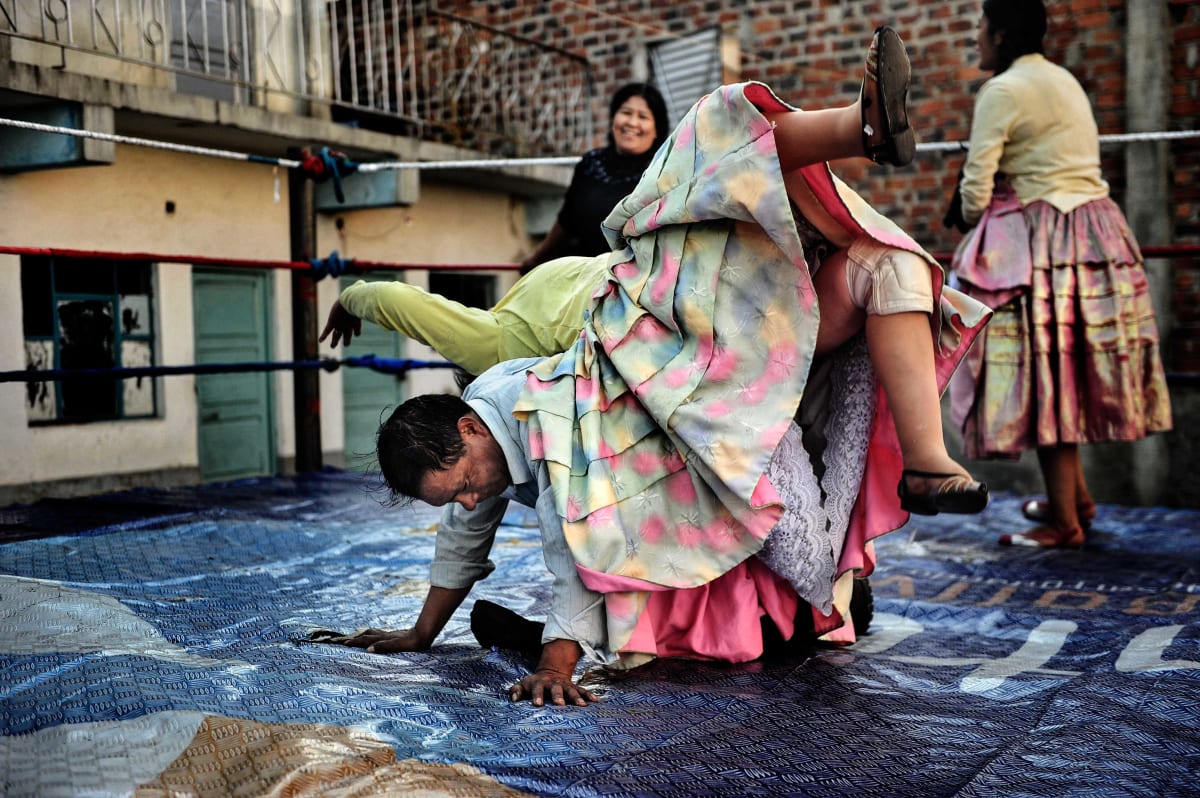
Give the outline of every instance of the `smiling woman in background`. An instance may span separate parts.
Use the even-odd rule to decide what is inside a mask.
[[[522,274],[550,259],[568,255],[592,256],[608,252],[610,248],[601,230],[601,224],[617,203],[632,190],[669,130],[665,101],[652,85],[644,83],[630,83],[617,90],[610,102],[610,126],[607,145],[587,152],[576,166],[555,224],[533,252],[521,262]]]

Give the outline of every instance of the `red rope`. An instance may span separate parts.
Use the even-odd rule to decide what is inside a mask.
[[[253,259],[233,259],[203,256],[137,252],[113,252],[59,248],[18,247],[0,245],[0,254],[34,255],[130,261],[176,262],[197,265],[261,268],[312,269],[312,265],[305,261],[296,261]],[[373,270],[409,270],[452,271],[475,270],[514,271],[519,269],[521,265],[512,263],[494,264],[415,264],[391,263],[353,259],[353,270],[359,272]]]
[[[1200,255],[1200,243],[1184,243],[1180,244],[1155,246],[1140,246],[1139,248],[1144,258],[1167,258],[1181,256],[1190,256]],[[949,264],[953,259],[953,252],[942,252],[938,253],[931,253],[940,263]]]
[[[130,261],[174,262],[203,265],[230,267],[312,269],[310,262],[255,259],[233,259],[204,256],[135,252],[114,252],[57,248],[20,247],[0,245],[0,254],[34,255]],[[352,259],[352,271],[391,270],[462,271],[472,270],[513,271],[520,269],[520,264],[506,263],[476,264],[433,264],[393,263]],[[1145,258],[1163,258],[1200,255],[1200,243],[1184,243],[1171,245],[1139,247]],[[933,255],[940,263],[951,263],[953,252],[940,252]]]

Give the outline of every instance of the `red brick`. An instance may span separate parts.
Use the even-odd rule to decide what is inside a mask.
[[[716,25],[741,44],[741,79],[766,81],[784,97],[809,109],[848,103],[858,85],[862,56],[873,27],[885,21],[895,25],[906,39],[914,68],[910,110],[921,141],[961,141],[968,135],[975,91],[988,75],[978,70],[972,41],[979,16],[979,0],[912,0],[900,6],[879,0],[786,2],[779,0],[685,0],[668,4],[657,0],[521,0],[512,4],[494,0],[470,2],[443,3],[457,14],[515,33],[532,24],[540,40],[588,58],[594,87],[593,114],[601,131],[610,92],[647,66],[630,61],[639,46]],[[1125,39],[1128,4],[1122,0],[1049,0],[1050,28],[1046,42],[1048,57],[1070,68],[1088,91],[1102,131],[1125,133]],[[836,164],[838,174],[931,250],[948,251],[960,240],[958,232],[944,230],[940,220],[964,156],[957,152],[920,153],[912,166],[884,171],[858,161]],[[1200,128],[1200,3],[1169,0],[1169,127],[1178,130]],[[1170,143],[1173,241],[1200,241],[1200,148],[1194,139]],[[1187,288],[1175,287],[1176,301],[1200,314],[1200,259],[1179,259],[1176,273],[1188,272]],[[1102,171],[1118,202],[1125,191],[1125,158],[1119,147],[1102,149]],[[1183,332],[1190,355],[1200,369],[1200,320]]]

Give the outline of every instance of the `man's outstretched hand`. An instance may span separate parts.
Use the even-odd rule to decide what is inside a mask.
[[[347,634],[326,630],[316,630],[309,635],[307,642],[330,643],[365,649],[369,652],[380,654],[429,650],[437,636],[470,591],[470,587],[462,588],[447,588],[431,586],[415,626],[410,629],[392,631],[370,628],[364,631]]]
[[[319,642],[366,649],[370,653],[389,653],[419,651],[424,651],[430,649],[430,643],[413,629],[392,631],[370,628],[364,631],[343,635],[322,630],[311,634],[309,640],[313,642]]]
[[[517,702],[528,698],[534,706],[542,706],[548,703],[561,706],[569,704],[583,706],[599,700],[592,692],[576,684],[572,679],[576,665],[582,654],[582,648],[573,640],[555,639],[545,644],[536,670],[512,686],[509,691],[510,701]]]
[[[339,300],[335,300],[328,316],[326,324],[319,337],[318,342],[323,342],[332,334],[331,346],[337,348],[339,340],[343,342],[343,347],[348,346],[355,335],[361,336],[362,320],[352,314],[343,307]]]

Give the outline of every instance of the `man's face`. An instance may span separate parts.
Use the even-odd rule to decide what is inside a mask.
[[[448,468],[427,472],[421,481],[419,499],[435,506],[456,502],[471,511],[480,501],[498,496],[510,486],[511,479],[502,449],[478,416],[472,414],[459,419],[458,429],[463,439],[465,451],[458,461]]]

